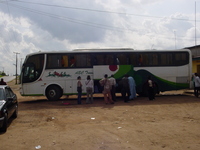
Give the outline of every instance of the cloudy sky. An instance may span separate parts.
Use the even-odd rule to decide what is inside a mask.
[[[12,75],[15,73],[16,53],[18,58],[18,67],[23,61],[26,55],[33,52],[44,51],[57,51],[59,50],[66,51],[78,48],[117,48],[126,47],[139,50],[150,49],[179,49],[200,44],[200,0],[108,0],[37,0],[0,0],[0,57],[0,70]],[[195,11],[195,5],[196,7],[196,14]]]

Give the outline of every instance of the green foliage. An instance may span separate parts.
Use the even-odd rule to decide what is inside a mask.
[[[0,77],[5,76],[6,76],[6,73],[4,71],[0,71]]]

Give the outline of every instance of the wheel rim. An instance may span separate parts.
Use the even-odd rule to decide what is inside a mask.
[[[47,91],[46,96],[48,100],[58,100],[59,99],[61,94],[60,90],[58,86],[52,86],[48,87]]]
[[[55,90],[50,90],[49,92],[49,96],[52,97],[54,97],[56,94]]]

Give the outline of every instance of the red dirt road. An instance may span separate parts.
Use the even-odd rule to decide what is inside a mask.
[[[11,121],[7,132],[0,135],[0,150],[34,150],[34,149],[49,150],[124,150],[128,149],[133,150],[184,150],[199,150],[200,144],[200,98],[197,98],[191,95],[178,95],[157,96],[155,101],[150,101],[145,97],[139,97],[135,100],[125,104],[120,98],[114,105],[105,105],[102,98],[95,99],[94,104],[85,104],[85,98],[82,105],[77,105],[75,100],[71,100],[63,98],[59,101],[47,101],[45,97],[21,97],[19,94],[19,85],[14,85],[11,81],[10,85],[18,96],[19,104],[19,115],[17,119]],[[70,103],[70,105],[65,105],[62,103]]]

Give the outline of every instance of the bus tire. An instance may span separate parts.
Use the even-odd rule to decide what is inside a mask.
[[[58,100],[60,99],[61,95],[61,90],[58,86],[54,85],[53,86],[49,86],[46,91],[46,95],[47,99],[51,101]]]

